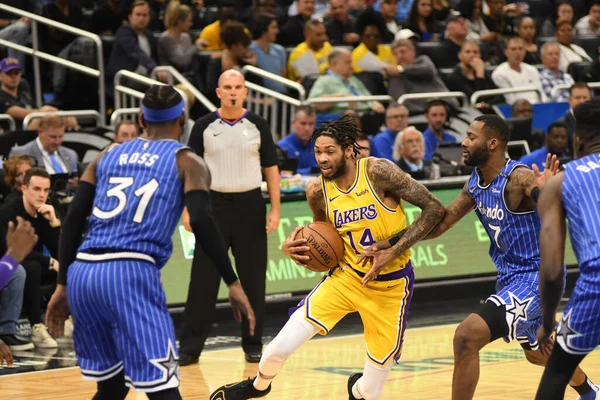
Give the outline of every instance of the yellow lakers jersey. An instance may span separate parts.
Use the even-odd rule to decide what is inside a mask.
[[[360,272],[367,273],[371,267],[370,263],[364,267],[356,262],[364,250],[376,242],[391,237],[406,227],[406,217],[401,201],[395,209],[388,208],[374,190],[367,173],[367,165],[369,158],[357,160],[355,181],[349,189],[345,191],[341,189],[332,181],[326,180],[320,177],[324,195],[328,219],[338,231],[344,240],[344,254],[340,263],[341,266],[348,266]],[[380,275],[391,273],[404,268],[410,259],[410,250],[408,250],[383,270]]]

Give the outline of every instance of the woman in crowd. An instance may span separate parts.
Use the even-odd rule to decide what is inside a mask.
[[[11,189],[11,191],[4,200],[4,204],[15,199],[20,199],[22,195],[21,188],[23,183],[23,179],[27,171],[33,167],[33,161],[29,156],[21,155],[14,155],[4,162],[4,168],[6,172],[5,181]]]
[[[519,22],[517,26],[517,33],[523,40],[525,44],[526,54],[524,61],[525,63],[533,65],[536,64],[542,64],[541,56],[540,56],[538,44],[536,42],[536,28],[535,23],[533,19],[529,17],[523,17]]]
[[[192,13],[190,7],[186,5],[182,5],[178,0],[172,0],[168,5],[165,16],[165,24],[166,30],[160,36],[158,42],[158,60],[160,65],[170,65],[174,67],[179,71],[183,73],[190,73],[194,55],[199,51],[199,47],[192,42],[189,32],[192,22]]]

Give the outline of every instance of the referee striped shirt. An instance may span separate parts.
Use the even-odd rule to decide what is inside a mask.
[[[190,135],[189,146],[206,161],[212,176],[211,190],[224,193],[232,193],[245,192],[260,188],[262,181],[262,174],[261,167],[265,168],[277,165],[277,157],[274,143],[267,120],[248,110],[240,119],[232,121],[224,119],[215,111],[197,120]]]

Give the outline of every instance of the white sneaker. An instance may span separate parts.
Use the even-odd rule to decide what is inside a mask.
[[[39,348],[54,348],[58,347],[56,340],[49,334],[46,326],[40,323],[32,326],[32,332],[31,339],[35,346]]]
[[[69,316],[67,320],[66,319],[64,325],[63,336],[61,337],[56,339],[57,343],[58,343],[62,346],[72,345],[73,343],[73,332],[74,326],[72,316]]]

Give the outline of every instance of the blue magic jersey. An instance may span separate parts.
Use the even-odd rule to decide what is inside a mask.
[[[512,160],[508,160],[505,166],[494,180],[486,186],[483,185],[483,178],[476,168],[467,184],[467,192],[474,200],[476,213],[491,241],[489,253],[498,270],[497,284],[502,287],[516,277],[530,281],[537,281],[540,261],[539,240],[539,234],[541,225],[537,210],[525,212],[512,212],[507,208],[504,196],[505,188],[514,169],[520,167],[527,167]]]
[[[173,140],[156,141],[139,138],[111,148],[101,159],[96,169],[96,188],[92,214],[89,221],[89,230],[78,252],[96,255],[106,253],[140,253],[151,257],[159,268],[165,264],[172,253],[172,234],[181,216],[184,204],[183,187],[176,164],[176,153],[185,146]]]
[[[570,162],[566,165],[562,189],[562,198],[569,224],[569,232],[572,246],[580,268],[582,278],[591,279],[600,283],[600,154],[595,154]]]

